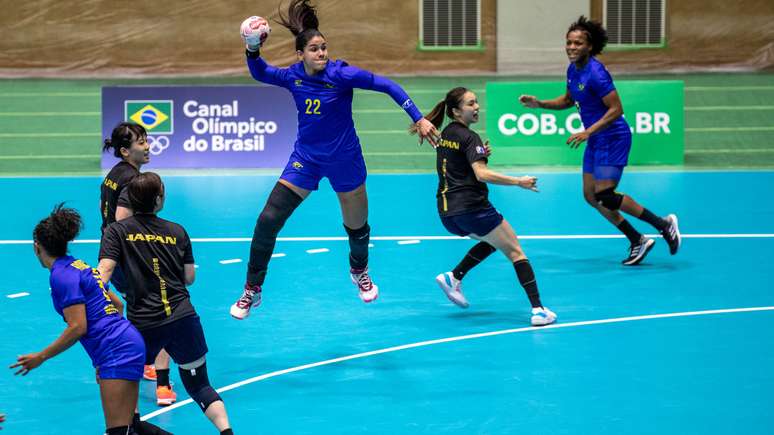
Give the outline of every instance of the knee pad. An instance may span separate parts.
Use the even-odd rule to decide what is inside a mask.
[[[194,368],[190,368],[190,365],[187,365],[188,368],[179,367],[179,372],[184,386],[186,390],[191,397],[193,401],[199,405],[203,412],[213,403],[222,400],[220,396],[210,384],[207,373],[206,362],[202,362],[202,364]]]
[[[598,204],[612,211],[615,211],[619,209],[622,203],[623,199],[623,194],[617,193],[613,187],[610,187],[599,192],[595,193],[595,198]]]
[[[286,221],[303,200],[303,198],[281,183],[277,183],[271,193],[264,208],[259,216],[257,230],[259,227],[261,233],[267,236],[275,237],[284,225]]]
[[[363,240],[368,241],[368,236],[370,236],[370,225],[366,222],[361,228],[357,229],[352,229],[344,225],[346,231],[350,240],[352,241],[359,240]]]

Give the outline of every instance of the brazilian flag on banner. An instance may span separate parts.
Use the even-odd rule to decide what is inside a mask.
[[[125,101],[125,111],[124,120],[131,121],[143,126],[150,134],[171,134],[174,132],[173,125],[173,100],[149,100],[145,101],[133,100]]]

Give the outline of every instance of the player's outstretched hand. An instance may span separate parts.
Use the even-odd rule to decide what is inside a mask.
[[[520,181],[519,186],[525,189],[530,190],[535,192],[539,192],[537,185],[537,177],[531,176],[523,176],[519,177]]]
[[[435,148],[438,146],[438,142],[440,139],[440,134],[435,126],[430,121],[425,118],[421,118],[415,125],[417,133],[419,137],[419,144],[421,145],[425,139]]]
[[[44,361],[44,359],[41,352],[38,352],[25,355],[21,355],[17,357],[17,362],[9,367],[9,368],[13,369],[18,367],[22,367],[13,374],[17,375],[22,374],[20,375],[24,376],[29,373],[32,369],[39,367]]]
[[[539,108],[539,101],[535,96],[529,95],[521,95],[519,98],[519,102],[524,106],[530,108]]]
[[[566,142],[571,148],[575,149],[579,147],[583,143],[588,140],[589,134],[584,131],[582,132],[576,133],[570,136]]]

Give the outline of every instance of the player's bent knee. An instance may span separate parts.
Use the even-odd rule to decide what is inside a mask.
[[[615,192],[615,188],[611,187],[598,192],[595,194],[595,198],[598,204],[612,211],[619,210],[623,201],[623,195],[619,193]]]
[[[184,387],[193,400],[199,405],[204,413],[211,404],[222,400],[220,396],[210,384],[207,373],[206,363],[204,357],[191,363],[185,364],[179,366],[179,371]]]

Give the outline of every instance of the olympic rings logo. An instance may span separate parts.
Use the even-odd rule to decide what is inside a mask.
[[[166,136],[150,136],[150,134],[147,138],[147,142],[149,143],[149,150],[150,154],[156,156],[160,155],[163,151],[169,147],[169,138]]]

